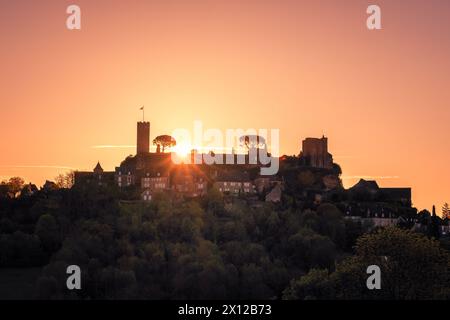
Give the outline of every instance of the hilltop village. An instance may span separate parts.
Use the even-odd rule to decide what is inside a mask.
[[[112,172],[104,171],[99,162],[92,171],[77,171],[74,175],[74,187],[84,187],[92,185],[117,187],[127,194],[126,201],[151,201],[156,194],[163,192],[172,196],[174,200],[190,199],[205,196],[211,188],[222,193],[226,202],[243,201],[252,206],[261,206],[265,201],[280,206],[295,206],[303,208],[314,208],[324,202],[334,202],[349,218],[370,220],[375,225],[384,226],[398,223],[399,218],[407,220],[418,212],[411,207],[411,188],[380,188],[376,181],[361,180],[351,188],[345,190],[340,179],[341,169],[333,160],[332,154],[328,153],[328,138],[307,138],[302,141],[302,147],[298,156],[283,156],[279,158],[280,168],[276,175],[268,176],[259,175],[262,164],[218,164],[208,165],[194,160],[198,155],[192,151],[189,163],[174,164],[171,159],[171,153],[162,151],[164,149],[158,144],[156,152],[150,152],[150,122],[137,122],[137,155],[127,157]]]
[[[248,299],[373,299],[450,297],[448,267],[450,243],[448,217],[442,219],[424,209],[419,213],[411,205],[411,188],[382,188],[374,181],[361,180],[349,189],[344,188],[341,181],[341,169],[329,151],[327,137],[303,139],[298,155],[280,157],[278,174],[268,176],[260,175],[264,154],[257,153],[260,160],[252,164],[209,164],[192,160],[198,153],[187,151],[184,163],[175,164],[166,149],[175,143],[170,136],[158,136],[152,142],[157,145],[156,152],[150,152],[150,123],[139,122],[137,132],[137,153],[127,157],[111,172],[104,171],[99,162],[93,171],[67,174],[68,184],[58,178],[53,182],[48,181],[40,190],[17,177],[0,184],[0,268],[11,268],[15,272],[25,272],[27,281],[6,291],[6,296],[35,297],[42,299]],[[383,279],[401,279],[394,282],[382,282],[387,290],[367,290],[365,277],[367,265],[383,265]],[[78,265],[84,274],[83,290],[67,291],[67,266]],[[249,147],[246,160],[254,159]],[[414,279],[404,284],[403,278]]]

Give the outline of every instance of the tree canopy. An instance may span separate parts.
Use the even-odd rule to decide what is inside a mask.
[[[155,145],[161,147],[162,147],[162,152],[164,152],[166,148],[170,148],[176,146],[176,141],[172,136],[168,135],[159,135],[161,136],[157,136],[153,141],[153,145]]]

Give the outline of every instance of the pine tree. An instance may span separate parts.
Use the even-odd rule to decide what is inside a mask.
[[[439,217],[437,217],[435,207],[433,204],[432,216],[430,218],[430,222],[428,225],[428,237],[431,238],[439,239],[440,237],[440,224]]]

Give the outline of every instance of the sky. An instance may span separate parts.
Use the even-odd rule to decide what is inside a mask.
[[[413,204],[421,209],[450,202],[450,150],[448,141],[450,117],[450,0],[371,1],[341,0],[166,0],[162,1],[126,0],[74,0],[68,1],[0,0],[0,180],[16,175],[38,184],[70,169],[91,170],[99,160],[105,170],[113,170],[126,156],[135,152],[136,121],[141,120],[140,106],[145,105],[146,117],[151,123],[151,137],[169,133],[178,128],[192,129],[195,120],[201,120],[205,128],[263,128],[280,130],[281,154],[298,154],[304,137],[321,137],[324,133],[329,139],[329,150],[342,168],[344,185],[348,188],[362,178],[376,180],[383,187],[412,187]],[[367,6],[375,3],[381,8],[382,30],[367,30]],[[81,7],[81,30],[68,30],[66,9],[71,3]]]

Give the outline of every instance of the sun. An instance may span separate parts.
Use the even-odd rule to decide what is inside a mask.
[[[177,155],[178,157],[182,158],[186,158],[190,153],[192,148],[191,147],[189,144],[181,143],[182,144],[177,144],[173,149],[173,150]]]

